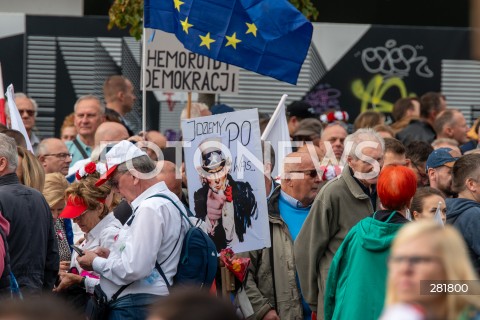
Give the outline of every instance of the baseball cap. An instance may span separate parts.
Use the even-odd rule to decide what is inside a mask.
[[[99,186],[105,183],[113,174],[119,165],[135,158],[143,156],[147,156],[147,154],[129,141],[123,140],[115,145],[107,152],[105,156],[106,160],[106,165],[107,169],[106,173],[101,176],[95,185]]]
[[[213,115],[226,113],[235,111],[235,109],[225,104],[218,104],[211,107],[210,110],[212,114]]]
[[[67,198],[66,205],[59,216],[61,218],[66,218],[71,219],[75,218],[79,216],[88,209],[88,208],[84,201],[79,197],[78,197],[71,196]]]
[[[308,103],[304,101],[295,101],[288,105],[286,109],[286,115],[289,116],[295,116],[299,118],[304,118],[302,119],[308,118],[317,117],[317,115],[314,108]]]
[[[458,157],[454,157],[453,154],[453,150],[449,148],[440,148],[435,150],[429,155],[429,156],[426,163],[426,171],[430,168],[437,168],[441,166],[446,166],[452,168],[454,164],[458,159]]]
[[[322,132],[323,128],[321,121],[315,118],[307,118],[309,119],[304,119],[299,122],[299,129],[297,129],[293,135],[293,137],[298,136],[306,136],[314,138],[315,137],[320,137]]]

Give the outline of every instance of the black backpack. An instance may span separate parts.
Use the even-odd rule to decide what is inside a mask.
[[[190,227],[185,236],[183,241],[179,263],[177,268],[177,272],[174,278],[175,287],[184,285],[195,286],[208,289],[212,284],[216,274],[218,265],[218,261],[216,247],[211,238],[200,228],[192,223],[173,200],[167,196],[162,194],[157,194],[150,197],[159,197],[167,199],[172,202],[179,211],[181,217],[187,221]],[[176,245],[168,257],[161,263],[156,262],[156,267],[169,289],[172,285],[168,281],[161,267],[164,261],[168,260],[178,244],[178,238]],[[186,206],[188,216],[195,217]]]

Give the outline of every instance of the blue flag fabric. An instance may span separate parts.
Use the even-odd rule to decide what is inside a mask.
[[[231,64],[290,83],[296,84],[301,67],[304,61],[310,45],[313,28],[312,24],[294,7],[286,0],[144,0],[144,26],[148,28],[157,29],[170,33],[174,33],[187,49],[193,52],[204,55],[216,60]]]

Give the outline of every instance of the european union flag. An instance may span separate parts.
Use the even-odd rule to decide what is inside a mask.
[[[310,45],[313,28],[312,24],[295,8],[286,0],[144,0],[144,26],[149,28],[162,30],[170,33],[174,33],[187,49],[193,52],[204,55],[216,60],[231,64],[290,83],[296,84],[299,73]]]

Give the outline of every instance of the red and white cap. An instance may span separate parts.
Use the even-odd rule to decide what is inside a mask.
[[[99,186],[105,183],[113,174],[119,165],[135,158],[143,156],[147,156],[147,154],[143,151],[137,147],[130,141],[123,140],[112,147],[106,154],[106,165],[107,169],[106,173],[101,176],[95,185]]]

